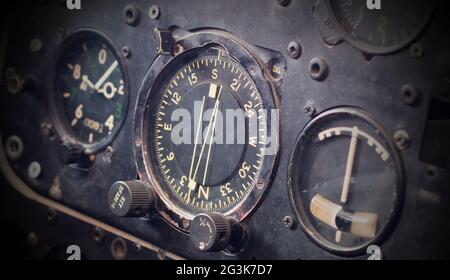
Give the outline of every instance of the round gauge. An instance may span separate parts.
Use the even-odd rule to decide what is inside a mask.
[[[434,9],[432,1],[418,0],[375,1],[372,7],[368,6],[369,1],[337,0],[328,0],[328,5],[335,18],[345,34],[343,35],[344,39],[357,48],[364,52],[371,54],[381,54],[393,52],[400,49],[413,41],[423,29],[429,20]],[[375,5],[375,2],[380,2],[380,6]]]
[[[289,185],[292,202],[306,234],[320,246],[334,253],[343,254],[365,253],[364,249],[369,245],[378,243],[387,231],[399,209],[403,184],[402,168],[399,157],[386,131],[366,113],[357,108],[338,108],[324,112],[311,121],[300,134],[290,160],[289,175]]]
[[[82,145],[87,149],[93,151],[103,147],[110,142],[121,126],[126,114],[128,103],[128,93],[125,72],[120,56],[109,40],[99,33],[91,30],[77,31],[62,43],[60,52],[57,59],[54,77],[54,87],[51,104],[58,121],[56,126],[62,138]]]
[[[275,103],[269,87],[255,61],[246,56],[247,61],[245,66],[220,46],[215,45],[206,47],[189,49],[172,59],[163,69],[146,95],[145,110],[142,117],[137,117],[138,133],[136,139],[142,139],[143,146],[138,149],[138,163],[142,168],[141,176],[153,186],[166,206],[175,216],[191,220],[198,214],[208,212],[219,212],[241,221],[256,205],[262,196],[269,180],[278,149],[277,130],[273,130],[273,126],[276,121],[271,114]],[[143,164],[139,164],[139,154],[143,157]],[[268,130],[273,132],[270,137]],[[142,127],[142,134],[138,131]]]

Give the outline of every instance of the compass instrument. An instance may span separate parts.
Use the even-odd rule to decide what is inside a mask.
[[[152,87],[142,94],[146,98],[143,114],[137,109],[137,139],[142,139],[142,144],[137,151],[141,177],[155,188],[161,201],[168,210],[163,213],[167,219],[179,227],[180,218],[190,221],[198,214],[216,212],[240,221],[254,208],[261,197],[267,185],[278,149],[277,144],[276,118],[274,98],[267,82],[263,77],[261,67],[251,55],[238,52],[234,54],[227,51],[223,44],[212,43],[207,46],[189,49],[171,59],[156,78]],[[176,214],[167,216],[167,212]],[[142,154],[142,164],[139,159]]]
[[[315,118],[307,125],[298,138],[295,150],[291,158],[289,173],[289,184],[292,202],[301,222],[302,227],[309,237],[323,247],[333,252],[342,253],[352,253],[357,252],[371,244],[379,242],[399,210],[403,183],[400,160],[388,134],[367,113],[355,108],[337,108],[325,112]]]

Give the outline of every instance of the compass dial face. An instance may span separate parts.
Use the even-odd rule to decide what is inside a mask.
[[[266,162],[266,144],[269,121],[262,95],[248,71],[235,59],[220,48],[213,47],[192,50],[175,58],[162,72],[165,76],[160,76],[152,88],[144,116],[144,140],[146,147],[147,160],[159,182],[158,191],[162,199],[174,211],[192,216],[204,212],[217,212],[226,213],[234,210],[245,202],[251,201],[255,204],[262,191],[258,194],[252,193],[259,186],[266,186],[259,181],[261,170],[266,174],[264,164],[270,164],[272,158]]]

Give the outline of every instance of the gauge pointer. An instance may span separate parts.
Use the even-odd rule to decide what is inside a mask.
[[[354,160],[357,142],[357,137],[359,129],[357,127],[353,127],[351,141],[348,155],[344,180],[342,192],[341,196],[341,200],[342,204],[347,202],[350,183],[351,179]]]
[[[189,181],[188,186],[190,190],[194,190],[196,185],[196,182],[193,180],[192,173],[196,151],[198,140],[200,130],[202,122],[203,116],[203,111],[205,99],[205,96],[203,96],[202,103],[200,111],[200,113],[198,121],[196,134],[193,152],[192,154],[191,161],[190,169],[189,174]]]
[[[354,161],[357,142],[357,137],[359,129],[355,126],[352,130],[352,135],[348,155],[346,167],[345,174],[342,191],[341,196],[341,202],[343,203],[347,203],[348,196]],[[335,240],[339,243],[341,239],[341,232],[338,230],[336,233]]]
[[[97,91],[109,77],[116,68],[118,66],[118,62],[116,59],[111,65],[105,72],[102,76],[97,82],[94,86],[94,87]]]
[[[112,99],[117,91],[117,89],[112,82],[106,82],[101,89],[97,89],[97,92],[103,94],[105,98],[110,99]]]
[[[95,89],[95,85],[90,81],[87,75],[83,75],[82,77],[82,81],[86,83],[87,85],[93,89]]]
[[[215,120],[216,116],[220,102],[220,98],[221,90],[218,95],[214,106],[213,113],[208,125],[206,133],[206,138],[204,142],[203,140],[202,147],[200,153],[199,158],[197,162],[193,177],[194,178],[196,177],[201,160],[206,144],[208,138],[210,134],[211,126],[214,118]]]
[[[210,136],[209,144],[206,163],[205,165],[205,169],[203,179],[202,184],[205,185],[206,178],[208,169],[210,156],[212,144],[213,136],[214,136],[217,118],[217,115],[218,109],[213,117],[214,118],[213,129]],[[212,90],[216,90],[215,91],[214,97],[217,93],[217,96],[221,96],[220,95],[222,88],[221,86],[216,86],[218,85],[211,84],[210,89],[210,97],[212,94]]]
[[[310,205],[310,210],[313,216],[322,222],[332,227],[340,232],[344,231],[352,234],[366,238],[374,238],[375,236],[378,217],[377,213],[363,212],[355,212],[346,210],[341,206],[332,202],[319,194],[316,194],[312,199]]]

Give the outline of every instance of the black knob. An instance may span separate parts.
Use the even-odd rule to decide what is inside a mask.
[[[219,213],[204,213],[196,216],[192,221],[190,227],[190,237],[192,242],[197,249],[203,252],[210,251],[219,251],[223,250],[228,246],[230,239],[231,229],[232,225],[230,220],[221,214]]]
[[[141,217],[146,215],[151,207],[155,205],[156,196],[153,191],[146,186],[142,181],[134,180],[136,181],[119,181],[113,184],[109,190],[108,197],[108,204],[113,214],[122,217]]]

